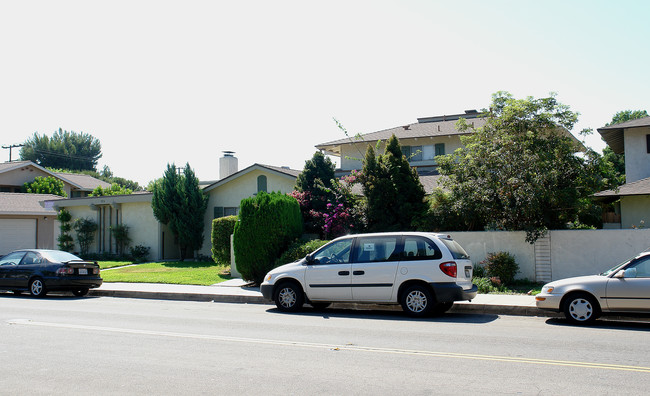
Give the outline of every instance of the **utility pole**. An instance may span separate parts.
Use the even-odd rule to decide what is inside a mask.
[[[2,146],[2,148],[11,150],[10,151],[9,162],[12,162],[12,150],[13,148],[22,147],[25,145],[23,144],[11,144],[13,145],[6,146]]]

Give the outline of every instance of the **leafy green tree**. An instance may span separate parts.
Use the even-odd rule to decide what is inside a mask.
[[[203,221],[208,198],[199,187],[199,182],[188,162],[180,175],[174,164],[168,165],[162,179],[153,186],[152,209],[157,220],[168,226],[177,239],[180,247],[181,260],[186,259],[188,250],[193,251],[202,248],[204,227]]]
[[[106,188],[102,188],[101,186],[97,186],[89,195],[91,197],[105,196],[120,195],[127,195],[132,194],[133,191],[120,185],[121,184],[113,183],[110,187]]]
[[[324,225],[324,220],[322,214],[326,209],[328,204],[332,203],[335,199],[335,194],[333,190],[333,185],[335,177],[335,166],[328,157],[319,151],[317,151],[310,160],[306,161],[303,171],[298,175],[295,188],[299,196],[300,205],[306,231],[310,233],[322,234]]]
[[[20,153],[21,159],[32,161],[44,167],[49,167],[73,170],[95,170],[98,160],[102,157],[100,141],[91,135],[86,133],[80,133],[64,131],[60,129],[53,134],[51,138],[46,135],[39,135],[37,131],[33,136],[25,141]]]
[[[364,194],[367,200],[366,215],[368,231],[413,230],[418,220],[424,213],[426,209],[424,189],[419,180],[416,170],[412,168],[403,154],[397,138],[394,134],[388,141],[384,154],[377,157],[373,146],[368,146],[363,163],[363,170],[360,176]]]
[[[74,221],[73,228],[76,232],[77,236],[77,241],[79,245],[80,249],[80,253],[83,257],[88,254],[90,246],[91,246],[94,240],[95,232],[97,231],[98,227],[97,223],[90,219],[85,218],[81,218]]]
[[[646,110],[626,110],[617,112],[612,118],[612,121],[606,125],[608,126],[621,123],[632,120],[641,118],[648,117],[648,114]]]
[[[118,224],[110,227],[111,234],[114,239],[116,243],[117,253],[119,255],[124,255],[126,249],[131,242],[131,238],[129,236],[129,227],[124,224]]]
[[[23,187],[24,191],[28,193],[41,194],[51,194],[60,196],[67,197],[64,184],[60,179],[50,176],[45,177],[41,176],[36,176],[33,182],[29,183],[25,183]]]
[[[490,112],[486,114],[485,126],[475,129],[461,118],[457,125],[460,132],[474,132],[461,138],[464,147],[449,155],[438,157],[440,173],[445,176],[443,183],[450,193],[453,211],[463,216],[477,217],[475,221],[465,220],[465,224],[486,224],[489,228],[526,231],[526,240],[531,243],[544,234],[547,229],[564,229],[568,223],[577,221],[583,212],[588,211],[589,196],[607,186],[610,181],[602,177],[608,165],[592,150],[587,150],[580,155],[576,154],[582,147],[566,134],[577,121],[577,114],[571,111],[569,107],[558,102],[553,94],[546,98],[514,99],[507,91],[494,94]]]

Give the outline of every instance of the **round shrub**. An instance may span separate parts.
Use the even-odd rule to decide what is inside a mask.
[[[519,267],[515,260],[514,256],[513,256],[507,252],[498,252],[494,253],[488,253],[486,259],[479,264],[485,267],[486,272],[489,277],[498,277],[500,280],[503,285],[511,284],[514,280],[515,276],[519,270]]]
[[[317,240],[303,241],[298,241],[293,243],[289,247],[276,262],[276,266],[294,262],[299,260],[303,258],[308,254],[316,250],[330,241],[315,239]]]
[[[240,206],[239,221],[235,224],[233,244],[237,269],[243,279],[260,284],[267,272],[274,268],[276,261],[289,245],[302,234],[302,218],[298,201],[287,194],[258,192],[256,196],[242,200]]]

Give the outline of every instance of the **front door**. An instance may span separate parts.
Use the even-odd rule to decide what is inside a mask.
[[[308,298],[313,301],[349,301],[352,299],[351,286],[351,274],[350,253],[353,237],[328,244],[322,248],[313,255],[313,262],[307,265],[305,273],[305,291]]]
[[[626,277],[622,278],[611,277],[608,281],[606,294],[608,307],[612,310],[623,311],[645,311],[650,312],[650,256],[646,256],[634,262],[626,268]]]

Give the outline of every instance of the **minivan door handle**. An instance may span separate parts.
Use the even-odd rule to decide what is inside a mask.
[[[343,276],[349,276],[350,274],[350,272],[348,271],[340,271],[339,270],[338,275]]]
[[[365,271],[359,270],[357,271],[353,271],[353,275],[364,275],[365,273]]]

